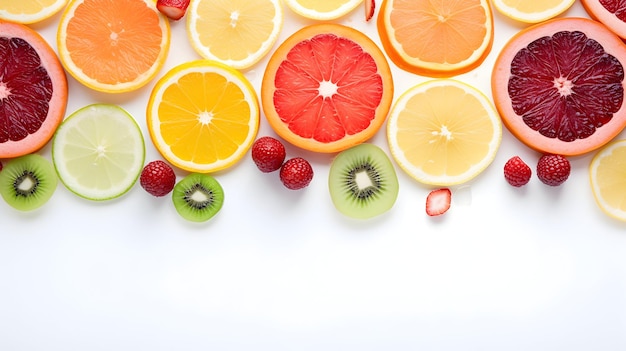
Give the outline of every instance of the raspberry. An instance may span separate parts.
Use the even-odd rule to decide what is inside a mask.
[[[528,183],[531,177],[532,173],[531,168],[518,156],[514,156],[507,161],[504,166],[504,176],[507,182],[511,185],[515,187],[520,187]]]
[[[299,156],[288,160],[283,165],[280,170],[280,180],[288,189],[295,190],[301,189],[307,187],[311,181],[314,175],[313,170],[309,162]]]
[[[253,160],[256,165],[262,172],[267,173],[275,171],[281,168],[286,156],[285,146],[278,140],[269,136],[258,138],[253,144],[251,154]]]
[[[140,185],[150,194],[157,197],[161,197],[166,195],[171,192],[175,185],[176,181],[176,176],[172,168],[166,163],[160,160],[149,162],[144,168],[140,176]]]
[[[559,186],[568,179],[571,169],[570,163],[566,158],[560,155],[545,154],[539,160],[537,166],[537,174],[539,179],[545,184],[551,186]]]

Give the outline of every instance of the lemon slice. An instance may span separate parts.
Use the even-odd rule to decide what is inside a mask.
[[[175,67],[165,74],[157,83],[151,93],[147,109],[147,126],[154,145],[165,159],[177,167],[191,172],[208,173],[228,168],[242,158],[252,144],[258,131],[260,120],[260,113],[258,99],[254,89],[248,80],[238,70],[217,62],[208,60],[198,60],[185,63]]]
[[[560,15],[571,7],[575,0],[493,0],[494,7],[502,14],[509,18],[520,22],[529,23],[536,23],[544,21]]]
[[[502,138],[502,123],[495,109],[488,98],[479,90],[465,83],[451,79],[434,79],[417,85],[409,89],[400,96],[394,105],[388,118],[387,137],[392,156],[404,171],[421,183],[442,186],[449,186],[468,182],[482,172],[494,159]]]
[[[196,52],[204,58],[218,61],[238,69],[245,69],[251,67],[267,55],[277,39],[283,24],[283,12],[280,0],[196,0],[191,2],[187,12],[187,31],[189,39]]]
[[[39,0],[35,1],[31,0],[24,1],[14,0],[0,0],[0,19],[25,24],[37,23],[51,17],[64,8],[69,0]]]
[[[285,2],[292,11],[304,17],[316,20],[334,20],[347,14],[357,7],[364,0],[285,0]]]
[[[119,106],[107,104],[93,104],[79,109],[64,120],[57,130],[52,143],[52,159],[58,175],[63,184],[72,192],[84,198],[97,201],[117,198],[130,190],[137,180],[142,169],[145,157],[145,148],[143,135],[138,125],[131,115]]]
[[[622,221],[626,221],[626,140],[617,140],[608,144],[598,151],[591,161],[589,168],[589,174],[592,191],[597,204],[607,215]]]

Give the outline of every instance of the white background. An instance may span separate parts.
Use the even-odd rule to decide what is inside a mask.
[[[189,224],[178,216],[169,198],[153,199],[138,185],[118,200],[100,203],[80,199],[60,185],[51,200],[37,212],[20,213],[0,201],[0,350],[503,350],[626,350],[626,225],[604,215],[595,204],[589,184],[588,167],[592,154],[572,159],[572,175],[564,185],[551,189],[534,177],[525,188],[516,189],[505,183],[501,169],[508,158],[518,154],[534,168],[539,157],[504,130],[502,145],[492,165],[471,183],[453,189],[453,207],[441,218],[428,218],[423,210],[428,189],[398,170],[400,194],[393,210],[368,222],[346,219],[333,208],[326,185],[331,156],[312,154],[287,146],[288,157],[302,156],[311,160],[316,174],[309,188],[296,192],[284,189],[276,174],[260,174],[247,155],[239,164],[215,175],[227,192],[223,210],[208,223]],[[101,94],[86,89],[70,77],[68,114],[89,103],[106,102],[122,105],[137,119],[145,134],[148,161],[159,157],[145,128],[145,107],[154,81],[137,92],[119,95]],[[525,26],[503,18],[494,8],[496,41],[483,66],[458,78],[490,94],[490,73],[495,57],[508,37]],[[171,53],[159,77],[176,64],[200,57],[189,47],[184,20],[172,24]],[[340,22],[366,32],[378,44],[375,20],[365,23],[361,6]],[[394,73],[396,97],[408,88],[428,78],[405,73],[390,63]],[[286,20],[279,41],[309,22],[285,8]],[[60,15],[34,26],[55,47],[56,28]],[[257,90],[267,58],[245,73]],[[586,16],[578,1],[565,15]],[[372,141],[388,150],[383,129]],[[273,134],[263,117],[259,135]],[[49,146],[40,153],[49,158]]]

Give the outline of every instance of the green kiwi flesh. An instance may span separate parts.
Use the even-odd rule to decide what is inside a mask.
[[[53,164],[43,157],[37,154],[31,154],[8,160],[0,172],[0,194],[7,203],[14,208],[21,211],[29,211],[34,210],[44,205],[51,197],[57,188],[58,180]]]
[[[368,219],[386,212],[393,207],[398,196],[399,186],[395,170],[389,158],[381,148],[373,144],[363,143],[340,152],[332,162],[329,173],[329,188],[332,201],[336,208],[346,216],[359,219]]]
[[[224,194],[223,189],[217,180],[213,177],[207,174],[195,173],[191,173],[176,184],[172,192],[172,199],[176,210],[180,216],[187,220],[195,222],[204,222],[210,219],[219,212],[222,207],[224,199]]]

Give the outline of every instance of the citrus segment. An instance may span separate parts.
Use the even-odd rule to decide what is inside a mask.
[[[52,143],[52,156],[54,165],[61,181],[72,192],[87,199],[100,201],[116,198],[127,192],[136,182],[143,167],[145,156],[145,147],[142,133],[134,118],[119,106],[106,104],[94,104],[82,108],[73,113],[60,125]]]
[[[482,63],[491,50],[494,36],[493,19],[491,6],[488,0],[468,0],[464,1],[448,0],[440,1],[384,0],[377,21],[377,26],[383,48],[394,63],[399,67],[412,73],[434,77],[449,77],[470,71]]]
[[[451,79],[434,79],[414,86],[402,94],[395,103],[390,113],[387,129],[387,138],[392,156],[405,172],[421,183],[440,186],[449,186],[467,182],[477,176],[492,162],[501,143],[502,133],[501,121],[489,99],[482,92],[467,84]]]
[[[191,172],[206,173],[218,171],[231,166],[241,159],[253,143],[259,128],[260,114],[257,95],[249,82],[238,70],[217,62],[206,60],[200,60],[184,63],[172,69],[158,81],[151,94],[147,110],[147,124],[152,141],[161,154],[174,165]]]
[[[555,17],[563,13],[569,9],[576,0],[493,0],[494,7],[502,14],[514,20],[526,23],[538,23]]]
[[[389,66],[383,53],[367,36],[357,30],[336,24],[317,24],[302,28],[284,41],[271,57],[263,78],[261,90],[263,109],[270,125],[282,138],[296,146],[311,151],[330,153],[341,151],[371,138],[385,121],[393,96],[393,81]]]
[[[169,50],[170,30],[168,19],[159,13],[153,0],[72,0],[66,8],[60,21],[57,33],[57,41],[60,59],[67,71],[78,81],[91,89],[112,93],[132,91],[142,87],[156,75],[164,63]]]
[[[54,15],[64,8],[69,0],[40,0],[34,1],[0,0],[0,19],[6,20],[18,23],[26,24],[30,24],[42,21]]]
[[[626,39],[626,2],[619,0],[581,0],[582,5],[590,17],[604,24],[612,31],[622,38]]]
[[[591,186],[595,200],[600,209],[610,216],[626,222],[626,140],[618,140],[608,144],[598,151],[591,161],[589,168],[589,173]]]
[[[334,20],[347,14],[357,7],[364,0],[285,0],[285,2],[292,11],[304,17],[316,20]]]
[[[626,111],[624,107],[624,63],[626,59],[626,48],[619,38],[598,22],[582,18],[558,18],[529,27],[517,34],[506,43],[496,60],[492,76],[492,91],[495,104],[506,126],[516,137],[530,147],[542,152],[565,155],[580,155],[600,147],[617,135],[626,126]]]
[[[0,158],[13,158],[34,152],[44,146],[51,138],[64,117],[68,99],[68,88],[65,72],[54,51],[40,35],[25,25],[16,23],[0,21]]]
[[[265,57],[275,43],[282,27],[283,21],[283,12],[280,0],[257,0],[253,1],[241,0],[193,0],[187,12],[187,31],[189,39],[194,49],[204,58],[218,61],[238,69],[245,69],[252,66]]]

